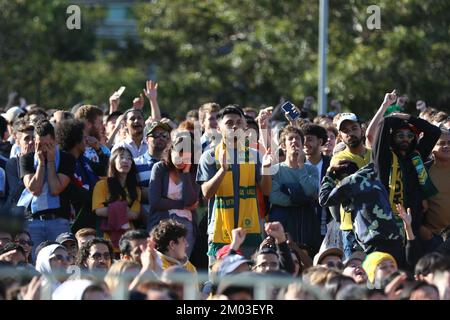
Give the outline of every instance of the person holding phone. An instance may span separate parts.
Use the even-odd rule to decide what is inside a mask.
[[[304,137],[302,131],[298,128],[291,126],[287,126],[281,131],[280,138],[280,144],[286,154],[286,160],[275,165],[275,173],[272,177],[272,189],[269,199],[272,206],[269,215],[269,221],[279,221],[295,242],[306,244],[312,248],[316,253],[319,248],[321,239],[320,234],[320,225],[315,213],[315,203],[318,193],[319,177],[318,170],[313,166],[309,164],[305,164],[305,155],[303,149]]]

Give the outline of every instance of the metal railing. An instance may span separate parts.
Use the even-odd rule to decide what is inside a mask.
[[[183,300],[204,300],[206,297],[202,295],[199,289],[205,283],[210,282],[219,288],[223,285],[253,288],[253,296],[254,300],[268,300],[277,299],[274,293],[286,288],[291,285],[295,285],[297,289],[309,294],[319,300],[329,300],[330,298],[324,290],[304,282],[299,278],[284,276],[265,274],[261,274],[246,272],[242,274],[233,274],[222,277],[219,279],[214,279],[206,272],[200,272],[196,274],[182,273],[175,273],[166,277],[165,280],[169,280],[171,284],[181,285],[183,288]],[[25,285],[35,276],[39,276],[38,272],[34,270],[26,268],[6,268],[4,267],[0,269],[0,281],[7,279],[18,281],[21,285]],[[116,288],[110,293],[113,300],[129,300],[129,295],[128,286],[138,273],[126,272],[116,276],[120,277]],[[72,272],[67,281],[79,279],[88,279],[102,283],[104,280],[105,272],[98,271],[94,272],[75,272],[72,268]],[[52,294],[52,286],[41,286],[41,300],[51,300]],[[151,273],[141,278],[141,283],[163,283],[160,278]],[[49,275],[43,275],[41,276],[54,279],[62,275],[67,275],[67,273],[56,272]]]

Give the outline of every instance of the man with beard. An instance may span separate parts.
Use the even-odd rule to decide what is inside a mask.
[[[330,167],[339,166],[339,163],[347,160],[355,163],[358,169],[366,165],[370,162],[371,150],[365,147],[363,143],[364,135],[360,124],[356,115],[352,113],[341,113],[337,123],[338,135],[345,144],[346,148],[333,156],[330,163]],[[349,258],[354,251],[357,244],[353,230],[353,225],[350,212],[345,212],[341,206],[340,217],[343,246],[345,258]]]
[[[423,162],[427,159],[441,134],[440,129],[424,120],[407,114],[395,113],[388,117],[382,119],[377,127],[373,143],[373,161],[377,170],[379,178],[388,191],[392,211],[398,214],[395,204],[398,203],[412,210],[412,229],[414,233],[422,236],[420,231],[423,223],[423,212],[427,210],[427,199],[435,195],[437,191],[424,166]],[[386,94],[385,101],[379,111],[393,101],[395,97],[387,97],[392,94]],[[398,223],[401,224],[401,220],[395,215]]]
[[[147,125],[144,130],[144,135],[146,138],[146,145],[148,148],[146,153],[134,159],[138,176],[139,185],[142,189],[142,197],[141,201],[142,207],[148,215],[149,211],[148,190],[149,185],[150,175],[154,164],[162,160],[162,157],[165,150],[170,141],[170,127],[165,123],[158,121],[156,121]]]
[[[148,147],[147,142],[144,138],[144,115],[142,109],[129,109],[124,113],[123,117],[126,123],[127,133],[126,139],[117,144],[115,144],[111,152],[120,147],[124,147],[130,150],[131,153],[134,159],[143,155],[148,151]]]
[[[318,190],[320,190],[320,185],[323,178],[325,176],[331,160],[330,156],[322,155],[322,148],[328,140],[328,135],[326,129],[319,125],[307,123],[301,127],[304,135],[304,141],[303,148],[306,158],[305,163],[313,166],[317,168],[319,174],[318,185]],[[327,223],[331,217],[329,209],[323,208],[316,201],[316,211],[318,220],[320,223],[320,228],[321,238],[323,238],[327,231]]]
[[[76,264],[80,267],[84,269],[91,271],[102,271],[106,274],[112,264],[113,255],[113,251],[112,244],[107,240],[102,239],[98,238],[93,238],[95,239],[90,240],[81,247],[78,253],[77,260]]]
[[[103,123],[103,111],[95,105],[83,105],[75,112],[75,119],[82,121],[85,125],[86,137],[86,145],[84,152],[84,156],[92,162],[96,163],[100,163],[103,170],[100,175],[105,177],[107,167],[103,164],[108,163],[109,149],[101,145],[102,136],[105,130]]]

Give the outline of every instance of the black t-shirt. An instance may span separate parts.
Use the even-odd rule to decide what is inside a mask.
[[[69,219],[70,215],[70,201],[69,194],[67,188],[59,195],[60,199],[60,208],[54,209],[43,210],[35,213],[34,216],[38,216],[44,214],[54,214],[62,218]],[[60,151],[60,157],[59,166],[57,169],[57,173],[60,174],[60,173],[72,178],[75,170],[75,158],[70,154],[64,151]],[[36,171],[34,164],[34,153],[30,153],[20,158],[20,166],[21,178],[28,174],[34,174]],[[26,210],[26,214],[31,214],[31,210],[30,205]]]

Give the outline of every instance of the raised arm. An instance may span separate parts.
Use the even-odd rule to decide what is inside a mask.
[[[201,188],[203,194],[206,199],[208,199],[213,198],[224,178],[229,166],[226,162],[226,153],[223,149],[219,155],[220,163],[220,167],[211,179],[202,183]]]
[[[261,178],[259,182],[259,186],[263,195],[268,196],[270,195],[272,188],[272,178],[269,172],[270,172],[270,168],[273,162],[273,158],[271,152],[271,148],[269,147],[266,151],[262,161],[262,173]]]
[[[123,114],[119,116],[116,121],[116,125],[113,131],[107,141],[106,146],[111,150],[113,146],[116,136],[119,131],[121,127],[121,124],[124,118]]]
[[[38,165],[35,173],[25,174],[23,179],[25,187],[35,196],[39,196],[41,194],[45,178],[45,156],[44,152],[45,146],[41,143],[36,144],[36,153],[38,157]],[[27,167],[26,161],[26,157],[20,157],[21,165],[22,169],[23,168]]]
[[[266,151],[268,147],[271,147],[271,130],[269,122],[269,120],[272,114],[273,107],[270,107],[260,110],[259,114],[257,118],[258,125],[259,131],[259,143],[263,146]]]
[[[120,100],[120,94],[116,91],[110,96],[109,101],[109,106],[110,104],[109,110],[109,114],[110,114],[118,110],[119,110]]]
[[[56,147],[52,144],[47,145],[47,159],[48,183],[50,194],[54,196],[57,196],[63,192],[66,188],[70,182],[70,177],[65,174],[61,173],[57,173],[55,159]],[[69,165],[71,164],[66,164]]]
[[[155,122],[161,120],[161,115],[160,108],[157,101],[157,91],[158,85],[157,83],[152,81],[153,80],[149,80],[147,81],[146,82],[146,89],[143,90],[150,103],[151,111],[151,116]]]
[[[383,102],[372,119],[367,128],[366,133],[366,144],[369,148],[371,147],[376,135],[377,131],[378,125],[383,118],[384,113],[385,113],[387,108],[394,103],[395,103],[396,99],[397,99],[396,90],[394,90],[390,93],[386,93]]]
[[[423,133],[423,136],[419,140],[417,145],[417,149],[420,153],[423,159],[426,159],[430,154],[435,145],[439,139],[441,134],[441,130],[436,126],[430,123],[425,120],[411,116],[410,115],[409,122],[416,127],[419,131]]]

